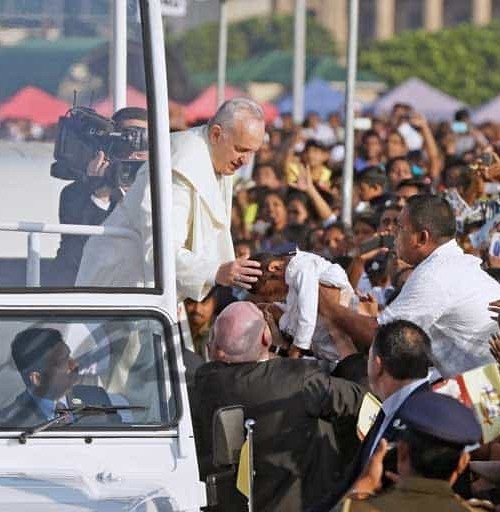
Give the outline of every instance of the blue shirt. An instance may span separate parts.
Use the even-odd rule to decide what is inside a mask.
[[[47,398],[43,398],[33,394],[29,389],[28,392],[39,409],[47,420],[55,418],[56,401]]]

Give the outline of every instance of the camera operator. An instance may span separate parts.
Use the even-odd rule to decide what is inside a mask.
[[[125,142],[111,143],[109,150],[98,150],[93,159],[86,165],[86,173],[65,187],[61,192],[59,204],[59,223],[64,224],[101,225],[125,194],[135,178],[135,174],[142,162],[148,159],[148,153],[147,149],[135,151]],[[74,235],[62,234],[60,245],[52,270],[51,284],[58,286],[74,286],[84,246],[89,237],[82,235]],[[128,129],[134,129],[147,130],[147,112],[144,108],[132,107],[127,107],[117,111],[111,118],[118,133]],[[125,163],[136,160],[137,165],[129,166]]]

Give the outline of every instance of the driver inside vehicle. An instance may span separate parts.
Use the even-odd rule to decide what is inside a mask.
[[[68,407],[69,394],[78,377],[78,363],[70,357],[70,350],[64,341],[59,330],[49,328],[29,328],[17,333],[11,345],[11,353],[15,364],[27,388],[13,402],[0,412],[0,420],[3,425],[32,426],[56,417],[56,408]]]

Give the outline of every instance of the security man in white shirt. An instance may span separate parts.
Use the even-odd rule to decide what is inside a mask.
[[[480,268],[480,259],[464,253],[455,240],[456,223],[453,211],[445,199],[437,196],[419,194],[411,198],[399,216],[396,243],[397,255],[415,268],[398,296],[377,318],[362,316],[335,303],[337,298],[330,296],[327,289],[320,290],[320,311],[353,337],[358,346],[368,347],[378,326],[399,319],[409,320],[423,328],[432,339],[433,362],[443,377],[451,376],[494,361],[489,352],[488,339],[496,330],[496,324],[488,311],[488,304],[500,296],[500,285]]]

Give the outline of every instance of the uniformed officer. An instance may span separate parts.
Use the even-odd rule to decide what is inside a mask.
[[[392,512],[456,512],[478,510],[491,510],[489,502],[476,502],[472,505],[453,493],[452,486],[468,464],[470,455],[464,450],[465,446],[477,443],[481,438],[481,428],[472,411],[451,397],[429,391],[425,391],[413,395],[405,402],[395,422],[401,433],[397,445],[397,460],[398,476],[392,475],[397,481],[395,486],[387,491],[376,494],[381,485],[383,471],[383,458],[389,448],[387,442],[383,440],[363,473],[342,502],[337,505],[334,511],[351,512],[377,511]]]

